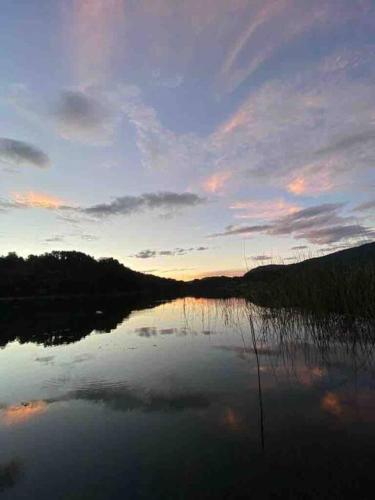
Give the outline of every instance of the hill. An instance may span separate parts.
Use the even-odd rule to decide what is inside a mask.
[[[375,243],[370,243],[337,252],[323,256],[309,259],[294,264],[261,266],[251,270],[244,275],[242,281],[243,290],[252,300],[263,304],[279,306],[298,306],[313,309],[337,311],[351,313],[373,314],[375,303]]]
[[[85,295],[130,294],[143,293],[166,296],[180,293],[183,283],[172,279],[163,278],[134,271],[126,267],[113,258],[105,258],[97,260],[83,253],[74,251],[56,251],[38,256],[31,255],[25,259],[12,253],[0,258],[0,297],[25,297]]]

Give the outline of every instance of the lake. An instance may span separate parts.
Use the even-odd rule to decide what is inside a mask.
[[[249,498],[373,498],[373,466],[375,462],[375,371],[374,354],[375,332],[371,324],[339,317],[317,318],[288,311],[277,312],[250,305],[240,299],[197,299],[190,298],[159,302],[144,300],[137,304],[66,305],[56,308],[48,305],[21,307],[10,313],[4,305],[0,322],[0,496],[5,499],[124,499]]]

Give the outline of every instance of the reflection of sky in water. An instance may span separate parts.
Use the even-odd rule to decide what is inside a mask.
[[[317,468],[324,484],[336,488],[332,463],[339,461],[341,471],[348,469],[354,485],[359,466],[366,479],[367,466],[374,457],[369,445],[375,434],[375,408],[372,347],[365,344],[349,347],[336,341],[320,345],[298,326],[283,339],[275,324],[273,329],[256,319],[256,343],[252,338],[242,303],[187,299],[173,302],[133,313],[110,333],[93,333],[76,342],[48,347],[39,344],[11,342],[0,352],[0,435],[2,446],[0,465],[0,486],[9,498],[22,498],[26,491],[32,491],[35,498],[51,498],[52,491],[60,491],[63,499],[69,494],[100,498],[122,495],[134,498],[174,498],[179,490],[183,499],[203,488],[217,496],[226,491],[244,493],[255,479],[262,481],[271,472],[275,478],[275,489],[299,466],[306,480],[305,485],[299,484],[294,473],[292,484],[301,492],[315,475]],[[264,441],[265,447],[262,453],[257,358],[262,392]],[[21,461],[22,475],[16,466]],[[328,482],[327,470],[332,472]]]

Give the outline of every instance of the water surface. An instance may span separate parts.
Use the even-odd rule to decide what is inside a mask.
[[[372,498],[371,485],[375,455],[375,409],[373,331],[368,324],[345,322],[340,317],[322,321],[287,313],[277,314],[247,305],[243,300],[178,299],[167,303],[148,303],[97,308],[65,307],[57,311],[45,307],[1,315],[0,382],[0,495],[6,499],[99,499],[272,498]]]

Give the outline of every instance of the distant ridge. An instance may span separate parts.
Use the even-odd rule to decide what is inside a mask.
[[[259,266],[248,271],[243,277],[246,280],[258,279],[261,278],[281,276],[283,272],[295,271],[306,268],[306,266],[317,267],[324,267],[333,265],[342,266],[354,265],[367,262],[375,263],[375,242],[371,242],[363,245],[334,252],[323,256],[317,257],[309,258],[297,263],[289,264],[280,264]]]
[[[279,307],[294,306],[323,311],[336,311],[352,314],[375,315],[375,243],[373,242],[356,247],[339,251],[323,256],[309,259],[293,264],[260,266],[249,271],[242,278],[242,290],[252,300],[267,305]]]

